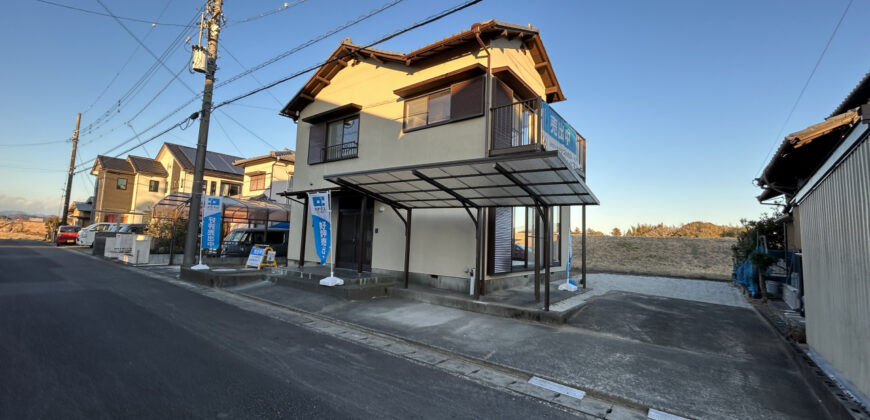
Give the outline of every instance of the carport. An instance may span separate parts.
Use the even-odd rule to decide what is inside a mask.
[[[223,209],[221,221],[224,227],[234,224],[264,223],[264,233],[267,229],[270,222],[289,222],[290,216],[290,210],[289,206],[269,201],[227,197],[222,197]],[[152,209],[152,218],[175,221],[189,218],[189,211],[190,193],[176,192],[163,197]],[[173,240],[170,244],[170,263],[174,252],[173,247],[175,232],[175,226],[173,222]],[[222,228],[220,239],[222,243],[225,232]]]
[[[405,225],[404,272],[404,286],[408,288],[412,209],[464,208],[474,224],[476,231],[474,296],[477,300],[485,291],[483,278],[484,239],[483,212],[484,208],[511,207],[534,207],[544,231],[543,237],[552,237],[548,214],[552,206],[583,206],[599,204],[598,200],[585,183],[584,179],[555,151],[535,151],[508,154],[480,159],[453,161],[329,175],[323,178],[341,187],[361,194],[390,206]],[[541,268],[543,273],[545,309],[549,311],[550,246],[544,246],[542,259],[540,241],[536,241],[534,272],[536,301],[540,299]],[[585,214],[584,210],[583,229],[583,275],[585,288]],[[304,261],[305,235],[303,231],[300,261]],[[406,211],[404,217],[398,210]]]

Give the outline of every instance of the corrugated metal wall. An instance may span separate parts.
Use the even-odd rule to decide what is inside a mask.
[[[870,142],[865,138],[851,155],[824,180],[800,205],[800,230],[803,241],[803,267],[805,279],[807,334],[809,345],[866,395],[870,396]]]

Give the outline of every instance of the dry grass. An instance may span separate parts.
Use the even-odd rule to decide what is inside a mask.
[[[689,238],[667,237],[629,237],[587,236],[588,247],[587,260],[588,271],[693,278],[723,280],[730,280],[732,271],[731,247],[736,241],[732,238]],[[579,235],[573,235],[574,251],[574,266],[579,268],[582,247]]]
[[[0,239],[18,239],[41,240],[45,238],[45,224],[42,222],[18,221],[2,221],[0,224]]]

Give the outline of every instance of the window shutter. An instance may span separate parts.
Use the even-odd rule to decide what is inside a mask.
[[[323,160],[323,150],[326,140],[326,123],[311,124],[309,135],[308,154],[308,163],[311,164],[321,163]]]
[[[495,109],[492,116],[493,124],[492,128],[493,132],[493,149],[500,149],[512,147],[512,124],[513,110],[506,106],[513,103],[513,91],[505,83],[495,79],[493,93],[493,106]]]
[[[484,78],[481,76],[463,82],[457,83],[451,86],[451,102],[450,106],[451,114],[450,118],[455,120],[482,115],[484,110]]]
[[[513,241],[511,235],[513,229],[512,222],[513,209],[499,207],[491,210],[490,215],[490,242],[489,246],[490,254],[490,261],[489,273],[493,274],[506,273],[511,271]]]

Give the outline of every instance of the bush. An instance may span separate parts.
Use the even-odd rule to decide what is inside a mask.
[[[51,240],[52,232],[56,231],[58,227],[61,219],[57,216],[49,216],[44,219],[44,223],[45,227],[46,240]]]
[[[151,218],[146,228],[145,233],[153,237],[152,244],[152,249],[155,253],[162,254],[169,253],[170,245],[174,242],[173,249],[173,253],[182,253],[187,229],[187,219],[172,220]],[[173,240],[173,225],[175,229],[174,232],[174,241]]]

